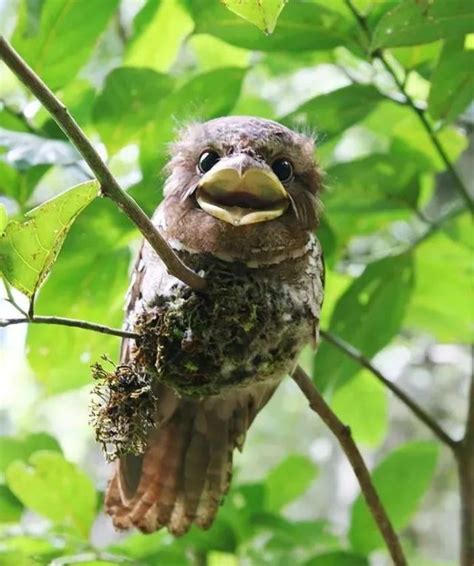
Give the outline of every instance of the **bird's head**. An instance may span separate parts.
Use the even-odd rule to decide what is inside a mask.
[[[292,233],[299,241],[317,226],[319,206],[318,195],[321,189],[321,175],[314,159],[314,143],[312,138],[293,131],[273,121],[251,117],[234,116],[215,119],[205,123],[192,124],[182,130],[178,140],[171,146],[171,158],[167,167],[169,175],[165,187],[165,209],[167,228],[175,239],[185,242],[197,238],[207,245],[199,245],[198,250],[216,252],[216,246],[226,251],[234,247],[230,241],[243,240],[254,248],[258,239],[259,247],[271,247],[275,244],[282,245],[283,235]]]

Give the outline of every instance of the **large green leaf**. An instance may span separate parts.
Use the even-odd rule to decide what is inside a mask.
[[[0,236],[3,234],[4,230],[7,225],[8,221],[8,215],[6,209],[6,207],[2,204],[0,204]]]
[[[469,0],[404,0],[382,17],[375,29],[372,42],[372,48],[412,45],[427,43],[443,38],[460,36],[474,31],[474,4]]]
[[[29,212],[23,222],[9,221],[0,240],[0,271],[9,283],[27,295],[32,296],[37,290],[48,274],[60,250],[71,224],[80,213],[98,194],[99,185],[97,181],[88,181],[66,191]]]
[[[194,25],[192,19],[182,5],[181,0],[152,0],[147,3],[135,19],[134,24],[136,31],[131,41],[128,45],[124,64],[135,67],[147,67],[162,72],[168,71],[176,58],[184,38],[193,30]]]
[[[305,456],[295,454],[289,456],[268,474],[265,482],[266,502],[265,507],[271,511],[279,511],[286,505],[304,493],[308,488],[314,479],[317,473],[317,469],[314,463]]]
[[[274,31],[278,18],[288,0],[252,0],[249,2],[243,2],[240,0],[223,0],[223,3],[228,9],[256,26],[265,33],[270,34]]]
[[[266,36],[254,26],[238,16],[233,14],[217,3],[201,0],[192,2],[193,16],[196,23],[196,33],[207,33],[218,37],[231,44],[248,49],[253,49],[265,51],[299,51],[319,49],[328,49],[350,42],[349,31],[353,23],[337,12],[328,7],[308,2],[289,2],[279,18],[277,26],[272,36]]]
[[[413,287],[413,262],[411,256],[403,255],[398,257],[388,258],[369,265],[365,270],[340,297],[333,311],[329,329],[335,334],[351,343],[370,358],[387,345],[400,328]],[[322,390],[330,384],[337,387],[341,385],[358,372],[360,365],[329,343],[322,341],[315,359],[314,370],[315,381]]]
[[[91,54],[97,40],[118,6],[119,0],[102,0],[94,4],[93,9],[76,0],[46,0],[42,6],[40,21],[33,28],[31,24],[31,11],[29,14],[27,8],[32,3],[27,0],[22,0],[18,22],[12,40],[13,45],[31,66],[52,89],[57,89],[72,79],[86,62]]]
[[[368,114],[374,110],[383,97],[375,87],[368,85],[355,84],[318,96],[306,102],[294,111],[279,120],[283,123],[290,126],[296,125],[313,128],[323,140],[327,137],[333,137],[365,118]]]
[[[128,281],[127,272],[130,260],[129,241],[135,234],[132,223],[108,200],[96,200],[75,222],[67,239],[53,271],[43,287],[36,302],[36,313],[64,316],[97,322],[116,327],[120,325],[123,318],[123,304]],[[33,325],[28,328],[28,360],[40,381],[49,393],[56,393],[78,387],[90,382],[90,365],[104,354],[108,354],[114,359],[119,348],[120,340],[114,337],[74,328],[69,328],[58,331],[58,327]]]
[[[406,526],[409,520],[416,510],[432,479],[437,463],[438,448],[435,442],[413,442],[404,445],[387,456],[373,471],[372,478],[375,487],[395,529],[399,530]],[[366,554],[384,545],[384,543],[363,498],[360,494],[352,506],[351,526],[349,535],[352,547],[358,552]]]
[[[459,240],[451,237],[447,231],[438,233],[419,246],[415,252],[416,280],[412,300],[407,309],[405,324],[418,330],[429,333],[439,340],[449,342],[470,342],[473,334],[474,302],[466,299],[472,296],[472,285],[474,274],[473,257],[474,228],[468,213],[445,227],[453,230],[457,227],[465,229]]]
[[[388,409],[387,390],[374,376],[365,370],[360,372],[352,379],[335,391],[331,401],[332,408],[343,422],[349,426],[356,442],[368,446],[374,447],[379,445],[385,438],[388,426]]]
[[[11,490],[25,506],[58,524],[64,524],[74,527],[82,537],[86,538],[95,516],[96,500],[96,492],[90,479],[73,464],[67,461],[59,453],[48,451],[40,451],[34,453],[30,458],[28,464],[20,461],[13,462],[8,468],[6,474],[8,485]]]
[[[433,118],[448,121],[452,121],[472,102],[474,94],[474,74],[472,70],[474,66],[474,50],[465,48],[465,42],[463,36],[446,42],[443,49],[437,66],[431,79],[431,85],[428,103],[429,111]]]
[[[164,99],[170,92],[173,86],[173,81],[169,76],[147,69],[121,67],[112,71],[107,77],[104,88],[97,100],[93,112],[94,122],[110,154],[115,153],[122,147],[133,141],[137,141],[149,123],[153,121],[160,122],[164,115],[159,109]]]
[[[147,176],[155,177],[163,164],[169,142],[175,137],[177,125],[185,123],[193,119],[206,120],[230,113],[237,101],[246,71],[242,68],[221,68],[195,76],[168,96],[161,108],[160,119],[150,123],[142,138],[140,160],[143,172]]]
[[[2,475],[12,461],[19,460],[27,460],[31,454],[39,450],[45,450],[61,452],[60,446],[54,438],[45,433],[35,433],[23,438],[13,438],[4,436],[0,437],[0,472]]]

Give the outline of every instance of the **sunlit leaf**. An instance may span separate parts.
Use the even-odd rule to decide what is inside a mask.
[[[22,0],[18,22],[12,41],[13,45],[32,67],[51,88],[56,89],[63,85],[73,77],[87,61],[99,36],[104,30],[108,22],[119,4],[119,0],[102,0],[95,5],[93,9],[84,9],[82,3],[69,0],[46,0],[42,6],[41,19],[34,30],[31,26],[31,21],[28,17],[27,7],[32,3],[27,0]]]
[[[45,433],[35,433],[23,438],[13,438],[4,436],[0,437],[0,473],[4,472],[10,463],[16,460],[27,460],[31,454],[39,450],[45,450],[61,452],[58,442],[52,437]]]
[[[51,274],[43,287],[36,301],[36,312],[93,321],[120,328],[123,317],[123,305],[128,282],[128,268],[130,261],[130,252],[128,246],[130,239],[137,236],[131,223],[111,202],[98,200],[82,213],[73,226]],[[119,338],[73,328],[66,328],[59,332],[57,327],[33,325],[28,328],[28,360],[38,379],[50,394],[73,389],[90,382],[90,365],[105,353],[114,359],[119,348]]]
[[[371,357],[387,344],[398,331],[401,325],[414,283],[413,262],[411,256],[400,256],[381,260],[368,266],[362,275],[358,277],[339,299],[333,311],[330,324],[330,331],[348,341],[363,352],[366,356]],[[315,381],[321,389],[331,386],[340,386],[359,371],[360,367],[358,363],[342,353],[332,345],[324,341],[320,345],[314,364],[314,373]]]
[[[474,273],[472,260],[473,254],[474,228],[467,212],[464,218],[466,232],[464,241],[452,238],[445,232],[441,232],[420,245],[415,253],[416,277],[412,300],[407,309],[405,323],[411,327],[430,334],[439,340],[450,342],[470,342],[473,334],[474,302],[465,299],[472,295],[472,284]]]
[[[228,9],[256,26],[265,33],[270,34],[274,31],[278,18],[288,0],[252,0],[245,2],[238,0],[223,0],[223,3]]]
[[[0,270],[9,283],[27,295],[32,296],[44,280],[52,266],[60,250],[71,224],[80,213],[98,194],[99,185],[97,181],[90,181],[76,186],[48,201],[28,213],[23,222],[11,221],[7,224],[4,233],[0,239]]]
[[[474,4],[469,0],[416,0],[404,0],[382,17],[374,31],[372,43],[372,48],[422,44],[431,42],[442,38],[458,36],[474,31]]]
[[[266,491],[266,508],[272,511],[278,511],[286,505],[304,493],[312,482],[317,474],[317,469],[314,463],[306,457],[301,455],[291,455],[281,462],[277,467],[270,471],[266,479],[265,485]]]
[[[207,34],[198,34],[190,37],[187,43],[192,49],[198,61],[199,67],[203,72],[226,67],[247,67],[251,53],[250,51],[230,45],[218,38]]]
[[[6,209],[4,205],[0,203],[0,236],[2,235],[6,226],[8,222],[8,217]]]
[[[184,38],[191,32],[194,26],[191,18],[179,0],[162,0],[148,2],[137,16],[135,20],[136,33],[129,44],[124,61],[126,65],[137,67],[146,67],[165,73],[170,67],[176,58]]]
[[[274,32],[271,36],[266,36],[254,26],[217,3],[201,0],[191,3],[197,33],[207,33],[216,36],[231,44],[248,49],[256,49],[264,51],[300,51],[318,49],[328,49],[350,41],[349,31],[353,23],[329,7],[307,2],[289,2],[281,14]]]
[[[410,518],[416,511],[423,496],[430,485],[437,464],[438,446],[433,442],[412,442],[402,446],[387,456],[372,472],[372,479],[375,487],[395,529],[399,530],[406,526]],[[352,513],[349,537],[353,548],[358,552],[365,554],[383,546],[383,540],[374,522],[363,497],[359,495],[352,507]]]
[[[364,445],[374,447],[382,442],[387,432],[388,424],[388,411],[387,392],[384,386],[372,375],[366,371],[362,371],[349,381],[336,390],[331,401],[331,406],[341,420],[351,428],[352,435],[357,442]]]
[[[18,461],[11,464],[8,468],[6,474],[8,486],[20,501],[31,509],[58,524],[65,524],[74,527],[82,537],[86,537],[88,533],[95,515],[96,493],[91,480],[73,464],[67,461],[59,453],[47,451],[40,451],[34,453],[30,458],[28,464]]]

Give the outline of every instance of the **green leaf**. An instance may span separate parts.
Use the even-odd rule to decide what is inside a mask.
[[[331,406],[340,419],[349,426],[356,442],[367,446],[374,447],[379,446],[386,436],[388,425],[388,406],[386,389],[376,378],[367,371],[363,370],[350,380],[335,391],[331,401]]]
[[[124,61],[127,66],[138,67],[146,67],[162,72],[167,72],[175,60],[184,39],[193,30],[194,24],[192,19],[182,5],[180,0],[155,0],[147,3],[135,19],[135,26],[138,30],[128,45]]]
[[[29,198],[40,180],[49,168],[49,165],[43,165],[29,166],[25,169],[17,169],[0,160],[0,194],[8,196],[16,200],[21,207],[25,206]]]
[[[342,551],[338,551],[334,552],[330,552],[318,555],[305,562],[303,566],[369,566],[369,563],[366,557],[351,553]]]
[[[79,214],[98,194],[99,184],[96,180],[83,183],[64,192],[26,214],[26,218],[22,223],[14,221],[8,223],[0,240],[0,270],[8,282],[13,286],[29,296],[33,295],[44,280],[52,266],[60,250],[71,224]]]
[[[58,524],[66,524],[74,527],[82,537],[86,538],[95,516],[96,502],[96,492],[90,479],[73,464],[67,461],[59,453],[48,451],[40,451],[34,453],[29,460],[29,465],[17,460],[8,467],[6,474],[8,485],[12,491],[25,506]]]
[[[198,62],[199,68],[202,72],[213,70],[218,68],[233,67],[247,67],[249,63],[249,59],[251,55],[250,51],[233,46],[213,36],[205,34],[192,35],[187,42]]]
[[[228,114],[237,102],[246,70],[241,68],[222,68],[195,76],[171,94],[163,103],[161,109],[160,120],[153,120],[142,137],[140,160],[143,172],[147,176],[155,177],[163,165],[167,149],[167,144],[176,136],[176,125],[184,123],[193,119],[206,120]]]
[[[372,50],[383,47],[389,47],[422,44],[432,42],[442,38],[455,37],[474,31],[474,4],[469,0],[404,0],[382,17],[375,29],[372,41]]]
[[[107,77],[104,88],[97,100],[93,110],[93,116],[95,124],[110,154],[114,154],[122,147],[133,141],[137,141],[149,123],[160,121],[163,114],[159,109],[163,99],[172,91],[173,81],[169,76],[147,69],[121,67],[112,71]]]
[[[19,500],[15,497],[8,487],[4,485],[0,485],[0,523],[13,523],[19,521],[23,512],[23,506]]]
[[[412,290],[414,282],[413,262],[410,256],[403,255],[384,259],[367,266],[365,270],[340,297],[333,311],[329,328],[332,333],[348,341],[370,358],[387,345],[400,328]],[[337,388],[357,373],[360,368],[359,364],[342,353],[332,345],[323,340],[315,358],[314,371],[315,381],[323,391],[330,383]]]
[[[8,217],[7,213],[6,208],[3,204],[0,203],[0,236],[3,234],[4,230],[7,225],[8,221]]]
[[[433,118],[452,122],[459,114],[463,112],[472,100],[474,91],[474,75],[471,71],[474,67],[474,50],[464,50],[465,42],[463,36],[455,39],[447,41],[444,46],[436,68],[431,78],[431,85],[428,103],[429,111]]]
[[[74,224],[67,239],[53,271],[43,287],[36,301],[36,311],[51,314],[102,323],[114,327],[119,327],[123,319],[123,306],[128,280],[128,270],[130,259],[129,241],[137,235],[132,225],[113,203],[106,200],[98,200],[89,206]],[[58,328],[50,325],[31,325],[28,329],[27,341],[28,349],[28,360],[38,379],[50,394],[73,389],[90,382],[90,365],[105,353],[114,358],[118,347],[118,338],[74,328],[67,328],[58,333]]]
[[[465,299],[471,296],[474,271],[472,261],[473,253],[474,229],[468,212],[464,216],[446,226],[446,230],[438,233],[420,245],[415,252],[416,280],[412,300],[407,309],[405,323],[410,327],[430,334],[440,341],[469,343],[472,336],[472,322],[474,318],[474,303]],[[447,231],[456,227],[465,229],[464,239],[455,240]]]
[[[259,29],[267,34],[271,34],[274,30],[279,16],[288,0],[250,0],[250,2],[243,2],[240,0],[222,0],[224,5],[231,11],[258,27]]]
[[[353,84],[326,94],[318,96],[308,101],[291,113],[279,120],[290,127],[296,125],[314,128],[323,141],[327,137],[333,137],[347,129],[361,120],[374,110],[383,97],[377,89],[370,85]]]
[[[103,31],[118,5],[119,0],[102,0],[95,5],[93,9],[84,9],[82,3],[72,0],[46,0],[42,6],[41,19],[37,28],[32,30],[29,24],[27,8],[30,2],[23,0],[20,7],[18,22],[12,40],[13,45],[27,62],[54,91],[72,79],[87,61],[93,50],[98,38]]]
[[[215,36],[235,46],[253,50],[272,51],[299,51],[321,49],[329,49],[345,43],[350,43],[351,39],[348,33],[352,26],[352,22],[330,8],[309,2],[289,2],[280,17],[275,32],[270,36],[265,36],[254,26],[230,12],[216,2],[201,1],[197,2],[191,2],[191,7],[196,25],[196,33],[207,33]]]
[[[305,493],[317,474],[317,469],[314,463],[305,456],[293,454],[289,456],[268,474],[265,482],[266,498],[266,508],[271,511],[279,511],[289,503],[304,493]]]
[[[56,440],[46,433],[35,433],[23,438],[14,438],[4,436],[0,437],[0,473],[3,473],[12,462],[16,460],[27,460],[31,454],[39,450],[45,450],[61,452],[61,448]]]
[[[395,529],[399,530],[405,527],[418,507],[421,500],[430,485],[437,464],[438,447],[435,442],[413,442],[404,445],[387,456],[374,470],[372,474],[373,483],[390,518]],[[360,494],[353,504],[349,537],[352,546],[355,551],[365,554],[383,546],[383,541],[362,496]]]

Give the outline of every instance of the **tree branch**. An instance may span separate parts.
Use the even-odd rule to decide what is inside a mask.
[[[370,474],[360,453],[351,435],[350,428],[343,424],[331,409],[317,390],[311,380],[301,367],[297,366],[293,373],[292,377],[307,399],[312,410],[317,413],[335,436],[348,459],[358,480],[363,495],[375,522],[384,540],[395,566],[402,566],[407,564],[399,539],[388,516],[372,482]]]
[[[101,184],[102,194],[113,200],[138,228],[165,264],[169,273],[196,290],[201,291],[206,288],[206,281],[187,267],[178,257],[157,230],[151,221],[131,196],[122,190],[108,168],[77,123],[66,108],[48,87],[24,61],[4,37],[0,35],[0,56],[8,67],[18,78],[37,98],[50,113],[56,122],[79,152],[92,170]]]
[[[432,142],[437,152],[453,179],[455,188],[466,204],[467,208],[472,214],[474,211],[474,203],[467,189],[455,168],[429,121],[424,110],[418,106],[414,100],[407,91],[404,83],[399,78],[391,65],[386,58],[384,52],[380,49],[373,51],[370,55],[380,61],[388,72],[392,77],[397,87],[404,97],[408,105],[417,116]],[[346,5],[353,15],[366,36],[370,45],[372,39],[372,35],[366,19],[357,9],[353,4],[351,0],[345,0]]]
[[[461,517],[461,562],[462,566],[472,566],[474,563],[474,372],[471,376],[468,404],[468,414],[465,434],[463,439],[459,446],[457,455],[460,483]]]
[[[396,385],[385,377],[363,354],[352,345],[340,338],[327,331],[321,330],[320,332],[322,337],[349,357],[368,370],[411,410],[419,420],[423,422],[439,440],[453,450],[457,450],[458,442],[450,437],[433,419],[430,415],[429,415],[408,395],[404,392]]]
[[[105,334],[116,336],[123,338],[129,338],[136,339],[140,336],[135,333],[112,328],[107,326],[77,319],[72,319],[54,316],[33,316],[32,318],[26,317],[7,319],[0,319],[0,328],[6,327],[19,324],[44,324],[64,326],[79,328]]]

